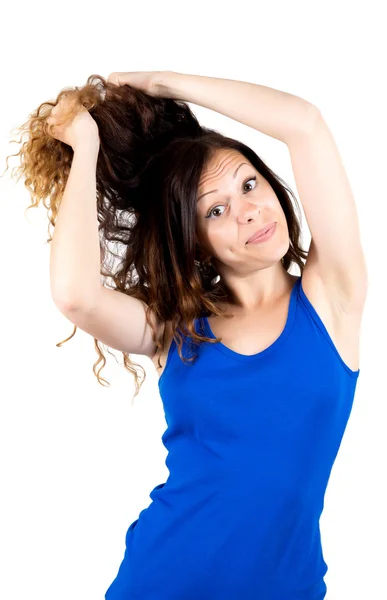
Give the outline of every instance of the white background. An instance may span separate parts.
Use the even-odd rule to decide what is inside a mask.
[[[0,169],[3,174],[6,156],[19,151],[10,130],[24,123],[41,102],[54,99],[63,87],[84,85],[89,74],[109,75],[112,71],[150,71],[165,70],[248,81],[280,89],[301,96],[318,106],[334,135],[356,198],[370,285],[362,326],[360,372],[352,413],[329,481],[321,523],[329,600],[387,599],[386,562],[386,390],[386,185],[386,66],[381,57],[387,55],[383,2],[374,0],[363,3],[341,2],[218,2],[104,3],[38,2],[2,6],[0,46],[1,55]],[[50,295],[47,214],[43,207],[23,213],[31,199],[23,183],[11,180],[8,173],[0,180],[1,258],[1,367],[0,440],[1,472],[0,597],[9,600],[101,600],[116,574],[124,552],[124,539],[128,526],[150,502],[149,491],[168,477],[161,436],[166,427],[154,367],[148,358],[132,355],[146,369],[148,377],[132,408],[133,379],[122,366],[122,354],[116,351],[117,363],[110,354],[102,375],[111,382],[110,388],[100,387],[91,369],[97,358],[92,337],[78,328],[76,335],[59,349],[54,345],[72,334],[73,326],[57,309]],[[200,122],[247,143],[297,192],[286,145],[215,112],[191,104]],[[304,248],[309,246],[310,236],[303,212]],[[18,158],[10,158],[10,167],[18,165]]]

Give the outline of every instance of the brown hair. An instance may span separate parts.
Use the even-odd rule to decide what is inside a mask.
[[[302,272],[307,253],[301,246],[300,212],[296,197],[283,181],[245,144],[201,125],[184,101],[154,97],[128,85],[116,86],[98,75],[91,75],[83,88],[67,88],[60,92],[55,102],[44,102],[18,130],[30,134],[15,157],[20,155],[20,166],[15,168],[20,180],[21,175],[33,201],[26,210],[43,203],[48,212],[48,243],[52,241],[50,226],[55,227],[55,222],[70,170],[73,154],[72,147],[48,135],[46,119],[64,94],[74,96],[75,106],[65,117],[71,120],[81,105],[88,110],[98,125],[100,141],[96,172],[97,206],[101,252],[101,276],[112,279],[114,289],[143,301],[147,305],[146,318],[153,331],[153,339],[159,351],[163,351],[164,342],[159,339],[149,316],[152,310],[158,322],[170,321],[180,358],[189,362],[195,359],[182,356],[182,339],[178,330],[189,335],[195,345],[203,341],[214,343],[220,340],[198,335],[194,328],[194,319],[201,315],[224,314],[217,303],[230,300],[231,291],[222,279],[213,284],[217,274],[197,240],[196,229],[197,192],[201,175],[217,149],[233,149],[245,156],[270,185],[278,198],[286,217],[290,241],[289,249],[281,261],[286,272],[294,261]],[[136,390],[132,400],[139,392],[146,375],[142,366],[132,362],[124,352],[124,367],[135,376]],[[92,368],[100,385],[111,384],[98,375],[107,362],[97,340],[93,338],[99,358]],[[108,242],[122,243],[122,253],[116,254],[108,248]],[[119,265],[115,267],[108,261],[113,257],[119,258]],[[142,369],[144,376],[140,383],[135,367]],[[76,332],[76,325],[72,334],[57,346],[68,341]],[[291,197],[298,212],[296,216]]]

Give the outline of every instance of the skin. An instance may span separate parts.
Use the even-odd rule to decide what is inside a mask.
[[[217,271],[233,292],[235,297],[235,304],[223,305],[242,315],[269,308],[290,291],[295,279],[282,267],[281,258],[287,253],[290,242],[286,219],[280,203],[275,193],[269,184],[242,154],[233,150],[220,149],[203,173],[199,185],[198,196],[214,189],[220,190],[204,196],[198,203],[197,214],[197,232],[199,244],[212,256],[211,261]],[[262,244],[245,244],[251,235],[268,223],[273,221],[277,222],[276,230],[271,239]],[[233,173],[242,162],[248,163],[240,167],[234,181]],[[211,208],[214,208],[210,218],[205,218]],[[256,175],[256,180],[246,180]]]

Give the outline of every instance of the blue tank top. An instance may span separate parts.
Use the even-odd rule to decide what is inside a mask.
[[[328,568],[323,556],[319,524],[326,488],[351,410],[359,372],[350,369],[341,358],[326,328],[305,294],[300,276],[292,289],[285,328],[273,344],[255,355],[241,355],[220,343],[205,342],[195,347],[198,357],[192,365],[182,363],[173,339],[159,384],[167,426],[161,440],[168,451],[166,462],[169,472],[167,481],[155,487],[150,493],[151,503],[128,528],[125,540],[125,553],[117,574],[104,597],[109,600],[323,600],[327,589],[324,578]],[[208,337],[215,338],[206,317],[195,320],[196,331],[203,327]],[[189,338],[184,337],[183,356],[193,356]]]

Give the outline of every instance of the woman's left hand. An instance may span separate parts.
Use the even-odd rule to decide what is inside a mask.
[[[172,95],[169,95],[168,88],[164,83],[166,71],[156,71],[154,72],[113,72],[108,76],[107,81],[116,85],[125,85],[127,84],[133,87],[141,90],[149,95],[155,97],[172,98]]]

